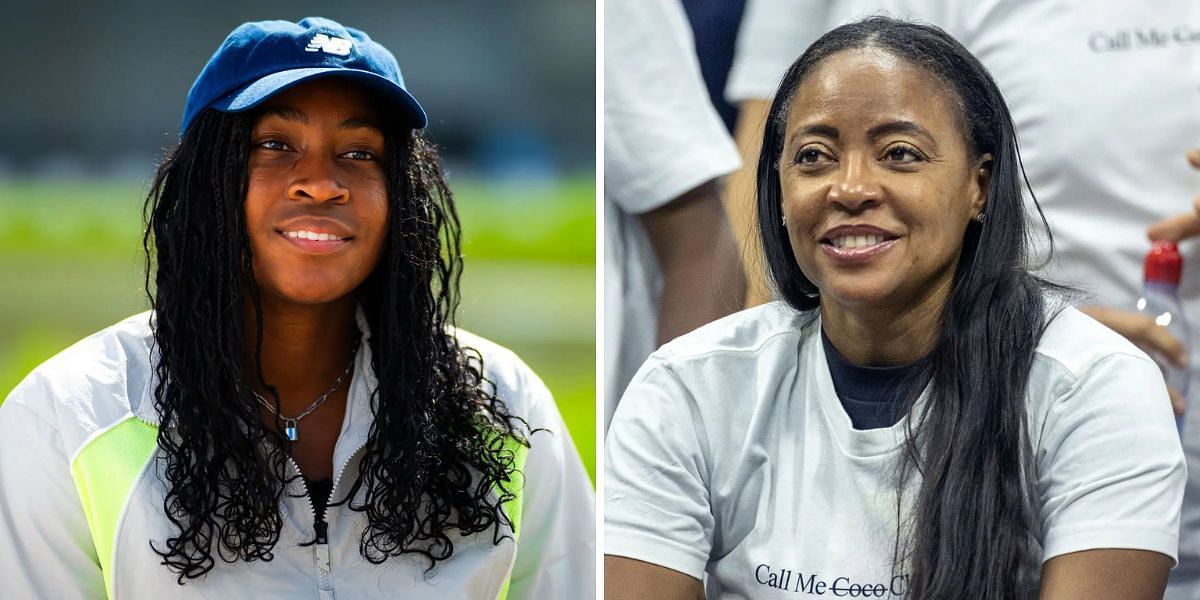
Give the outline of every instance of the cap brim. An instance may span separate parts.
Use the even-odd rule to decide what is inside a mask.
[[[212,103],[209,107],[226,112],[239,112],[252,109],[278,93],[303,82],[324,77],[339,77],[357,81],[379,94],[397,108],[401,123],[419,130],[427,126],[428,119],[424,110],[412,95],[389,79],[367,71],[336,67],[332,68],[303,68],[277,72],[263,77],[232,92]]]

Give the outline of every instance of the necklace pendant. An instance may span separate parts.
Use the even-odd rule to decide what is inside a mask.
[[[296,420],[290,419],[284,419],[284,431],[286,436],[290,441],[294,442],[298,440],[298,425]]]

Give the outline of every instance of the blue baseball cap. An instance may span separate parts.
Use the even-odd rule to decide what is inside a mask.
[[[302,82],[328,76],[344,77],[362,83],[394,107],[402,123],[417,130],[428,125],[427,115],[415,98],[407,91],[396,59],[388,50],[364,33],[326,18],[310,17],[295,23],[278,20],[245,23],[235,29],[214,53],[190,89],[180,129],[181,137],[201,112],[209,108],[225,112],[239,112],[254,108],[277,93]]]

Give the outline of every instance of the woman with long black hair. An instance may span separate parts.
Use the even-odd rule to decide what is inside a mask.
[[[1161,373],[1152,361],[1128,342],[1066,305],[1067,292],[1033,277],[1027,270],[1027,217],[1015,132],[1001,94],[985,68],[953,38],[932,27],[875,17],[830,31],[811,46],[786,72],[769,112],[757,170],[759,227],[770,272],[782,301],[731,316],[666,345],[644,365],[623,398],[606,441],[606,594],[608,598],[831,597],[940,599],[1160,598],[1175,554],[1185,468]]]
[[[401,597],[409,598],[584,597],[592,594],[594,555],[592,491],[552,399],[542,382],[511,352],[453,327],[461,265],[458,222],[435,148],[420,135],[427,115],[404,85],[395,57],[365,34],[326,19],[310,18],[297,23],[266,21],[239,26],[212,57],[190,91],[178,145],[160,167],[147,203],[147,288],[154,309],[87,338],[35,370],[8,398],[0,412],[0,568],[6,598]]]

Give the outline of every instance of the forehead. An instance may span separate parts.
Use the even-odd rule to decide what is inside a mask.
[[[789,108],[788,129],[817,122],[841,122],[839,129],[860,125],[865,129],[878,122],[897,120],[911,121],[944,135],[956,133],[963,136],[961,103],[952,88],[932,73],[903,58],[879,48],[858,48],[839,52],[824,59],[807,75],[797,88]]]
[[[332,77],[327,77],[302,83],[281,92],[266,102],[261,107],[260,119],[272,116],[301,116],[307,121],[330,119],[334,120],[357,119],[379,123],[379,114],[374,96],[360,84],[344,79]]]

